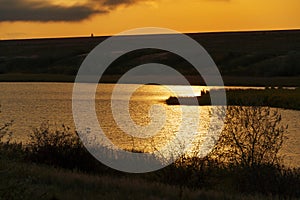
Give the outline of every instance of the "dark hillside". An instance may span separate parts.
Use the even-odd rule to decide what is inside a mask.
[[[213,58],[217,64],[223,76],[238,77],[242,76],[261,77],[295,77],[300,76],[300,30],[292,31],[280,31],[246,32],[210,33],[188,34],[193,38],[203,45]],[[4,41],[0,41],[0,74],[45,74],[76,75],[80,65],[88,53],[107,37],[96,37],[92,38],[73,38],[51,39],[18,40]],[[150,62],[156,62],[166,64],[175,68],[185,75],[197,75],[191,66],[183,59],[168,52],[150,49],[146,50],[132,52],[122,56],[112,64],[110,68],[107,72],[107,75],[119,75],[124,73],[133,67]]]

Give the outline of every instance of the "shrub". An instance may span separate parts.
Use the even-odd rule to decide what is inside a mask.
[[[34,162],[41,163],[64,168],[80,170],[81,171],[97,173],[103,173],[108,171],[108,167],[104,166],[99,162],[86,150],[78,136],[77,132],[72,131],[69,127],[63,125],[59,128],[52,128],[46,123],[34,130],[30,137],[30,141],[26,148],[27,160]]]
[[[214,150],[214,154],[221,160],[228,164],[238,166],[251,167],[263,165],[275,165],[280,164],[280,158],[278,153],[281,148],[285,138],[286,127],[280,124],[281,120],[281,116],[277,110],[266,107],[240,107],[232,106],[227,109],[226,124],[219,141]]]

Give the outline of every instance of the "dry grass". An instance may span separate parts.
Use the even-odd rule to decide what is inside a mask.
[[[181,188],[177,186],[171,186],[159,183],[152,182],[148,182],[144,180],[129,176],[125,177],[118,177],[90,175],[73,171],[62,170],[47,166],[31,164],[20,162],[16,162],[0,159],[0,172],[1,176],[0,189],[0,199],[73,199],[110,199],[160,199],[210,199],[214,200],[221,199],[243,199],[247,200],[266,199],[280,199],[275,197],[270,197],[255,195],[251,196],[240,194],[230,194],[221,192],[213,191],[190,190],[185,188]]]

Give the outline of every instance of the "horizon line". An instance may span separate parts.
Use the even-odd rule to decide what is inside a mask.
[[[268,29],[248,30],[234,30],[214,31],[206,31],[196,32],[198,31],[192,32],[182,32],[182,34],[190,35],[197,34],[221,34],[246,33],[250,33],[269,32],[283,32],[296,31],[300,31],[300,28],[296,28],[294,29]],[[96,35],[92,33],[88,36],[79,35],[77,36],[68,36],[48,37],[39,37],[27,38],[7,39],[1,39],[0,37],[0,42],[3,41],[21,41],[40,40],[46,40],[65,39],[80,39],[86,38],[84,39],[93,38],[106,38],[114,36],[116,34],[108,35]],[[159,35],[173,35],[169,33],[144,33],[146,34],[128,35],[117,35],[120,37],[125,37],[140,36]]]

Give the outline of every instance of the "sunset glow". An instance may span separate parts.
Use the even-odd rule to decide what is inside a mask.
[[[200,32],[223,31],[254,30],[300,29],[300,16],[299,12],[300,4],[300,0],[267,0],[263,1],[257,0],[192,0],[188,1],[180,0],[98,0],[74,0],[70,1],[56,0],[0,0],[0,39],[34,38],[53,37],[65,37],[88,36],[92,33],[97,36],[115,34],[129,29],[141,27],[162,27],[176,30],[182,32]]]

